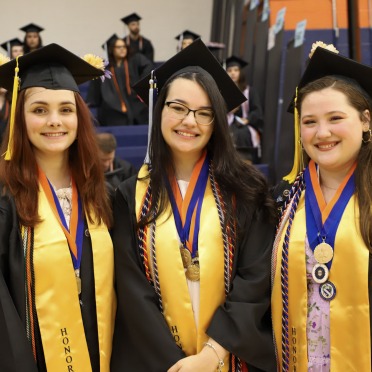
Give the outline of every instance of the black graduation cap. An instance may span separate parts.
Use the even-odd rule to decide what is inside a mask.
[[[176,40],[180,40],[180,39],[184,40],[185,39],[190,39],[195,40],[201,37],[197,34],[191,31],[187,30],[186,30],[184,31],[175,37]]]
[[[135,13],[133,13],[131,14],[126,16],[121,19],[121,21],[125,23],[127,25],[132,22],[136,22],[142,19],[140,16]]]
[[[177,72],[188,67],[191,72],[193,69],[197,70],[201,68],[209,73],[215,81],[226,103],[227,110],[230,111],[244,102],[247,99],[222,67],[216,58],[201,40],[197,38],[192,44],[175,55],[155,70],[154,74],[156,77],[158,90],[161,90],[168,79]],[[148,104],[149,98],[149,81],[151,74],[137,82],[133,87],[144,102]]]
[[[27,25],[19,29],[27,33],[32,32],[36,32],[38,33],[44,30],[43,28],[33,23],[31,23]]]
[[[103,70],[94,67],[90,64],[64,48],[56,44],[50,44],[30,53],[19,57],[18,62],[20,82],[20,89],[25,89],[31,87],[43,87],[49,89],[64,89],[79,92],[77,85],[105,74]],[[16,60],[14,59],[0,66],[0,86],[10,91],[13,91],[13,86],[16,64]]]
[[[247,66],[249,64],[246,61],[238,57],[233,55],[233,56],[228,57],[225,62],[226,64],[226,68],[236,66],[240,67],[240,69],[241,69]]]
[[[0,46],[9,53],[10,53],[10,50],[8,50],[8,46],[10,49],[14,46],[21,46],[23,45],[22,41],[17,38],[12,38],[14,39],[8,40],[8,41],[1,44]]]
[[[329,75],[338,76],[342,78],[355,80],[368,94],[372,98],[372,67],[360,63],[346,57],[340,55],[321,47],[317,47],[309,61],[298,85],[298,89],[300,89],[309,83],[318,79]],[[294,111],[293,99],[287,111],[293,113]]]
[[[118,35],[116,33],[114,34],[107,39],[105,43],[100,46],[104,49],[107,49],[108,51],[108,47],[117,40],[119,39]]]

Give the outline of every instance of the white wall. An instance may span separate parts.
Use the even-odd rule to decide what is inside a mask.
[[[152,41],[155,49],[155,61],[164,61],[176,53],[177,41],[173,38],[185,29],[189,29],[201,35],[204,42],[209,41],[211,25],[213,0],[89,0],[2,0],[4,3],[0,11],[0,44],[17,36],[23,41],[24,33],[18,29],[29,23],[35,23],[46,29],[41,34],[44,45],[54,42],[59,44],[79,55],[92,53],[104,56],[101,46],[114,32],[123,37],[128,28],[119,20],[134,11],[142,17],[141,26],[141,33]]]

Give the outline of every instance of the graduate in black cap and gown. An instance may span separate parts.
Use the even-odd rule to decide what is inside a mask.
[[[197,40],[166,62],[134,87],[140,96],[152,106],[153,100],[149,100],[148,82],[150,78],[157,80],[158,94],[153,113],[147,162],[140,170],[138,176],[127,180],[118,187],[114,204],[114,225],[112,233],[114,245],[116,285],[118,301],[111,366],[111,372],[132,371],[172,372],[181,370],[198,371],[276,371],[270,315],[270,256],[275,223],[273,202],[270,198],[264,177],[252,166],[245,163],[239,156],[228,133],[226,113],[241,104],[245,98],[201,40]]]
[[[38,49],[42,47],[43,45],[42,40],[40,34],[44,29],[41,27],[33,23],[31,23],[19,29],[25,32],[25,35],[23,43],[24,45],[24,54],[26,54],[30,52]]]
[[[115,303],[112,242],[108,230],[112,220],[110,204],[107,194],[89,110],[79,93],[78,84],[104,75],[104,62],[97,57],[91,64],[56,44],[52,44],[0,66],[0,85],[13,92],[10,120],[2,146],[0,162],[0,331],[1,338],[0,359],[0,371],[13,372],[69,371],[108,372],[111,352]]]
[[[186,30],[184,31],[175,37],[176,40],[178,40],[177,52],[182,50],[186,47],[188,46],[197,39],[200,38],[200,35],[188,30]]]
[[[112,73],[112,78],[104,81],[95,80],[90,83],[86,100],[89,106],[93,107],[97,107],[97,117],[98,121],[101,126],[134,125],[141,124],[148,124],[148,111],[146,105],[138,98],[136,93],[131,86],[137,81],[150,72],[152,68],[152,62],[140,53],[130,54],[124,41],[114,33],[102,47],[107,50],[109,63],[108,70]]]
[[[262,107],[259,101],[259,97],[254,88],[247,83],[243,69],[249,64],[239,57],[231,56],[225,60],[225,67],[227,72],[231,78],[243,93],[247,99],[240,107],[228,114],[228,123],[235,142],[237,147],[250,147],[252,160],[255,163],[259,163],[261,155],[261,140],[263,125],[263,116]]]
[[[14,38],[10,40],[1,44],[0,46],[5,50],[6,50],[10,59],[13,59],[20,55],[22,55],[24,54],[23,45],[22,41],[17,38]]]
[[[281,208],[281,216],[273,251],[273,283],[272,306],[274,333],[281,371],[372,371],[371,332],[372,308],[371,304],[372,282],[371,252],[372,226],[372,128],[371,124],[372,96],[372,68],[337,54],[333,46],[318,42],[313,44],[310,61],[298,85],[296,97],[289,110],[294,113],[295,129],[295,157],[292,171],[285,178],[285,183],[276,189],[283,191],[277,195]]]
[[[151,41],[140,34],[140,24],[139,22],[142,18],[135,13],[131,14],[126,16],[121,19],[122,22],[128,26],[129,33],[124,39],[129,49],[131,54],[140,53],[147,57],[151,62],[154,62],[154,49]]]

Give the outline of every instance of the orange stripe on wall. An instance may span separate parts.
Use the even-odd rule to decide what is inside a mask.
[[[286,7],[285,22],[285,30],[295,30],[297,23],[305,19],[307,20],[307,29],[328,29],[333,28],[332,0],[270,0],[270,25],[275,23],[277,12],[284,7]],[[336,0],[337,24],[338,28],[347,28],[348,23],[347,18],[347,0]],[[359,25],[363,28],[369,27],[368,6],[368,0],[358,0],[359,16]]]

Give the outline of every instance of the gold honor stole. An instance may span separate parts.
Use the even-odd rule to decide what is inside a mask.
[[[330,301],[330,363],[332,371],[371,371],[370,311],[369,306],[368,283],[369,252],[360,234],[359,227],[359,213],[354,194],[345,209],[337,231],[335,239],[334,256],[329,278],[335,285],[337,292],[335,298]],[[288,281],[289,321],[288,328],[290,359],[290,366],[289,371],[308,371],[307,340],[307,290],[305,245],[306,233],[306,222],[304,196],[306,191],[303,191],[294,217],[290,234],[288,263]],[[281,280],[281,265],[283,241],[288,224],[288,220],[283,227],[279,242],[277,252],[273,251],[274,273],[272,300],[272,315],[276,347],[280,367],[282,356],[282,303]]]
[[[163,314],[176,343],[188,356],[194,355],[200,352],[209,337],[206,332],[212,317],[218,307],[225,302],[224,283],[224,251],[219,216],[209,179],[208,181],[201,211],[198,247],[200,270],[200,301],[199,324],[196,326],[184,269],[180,252],[180,242],[170,204],[164,212],[156,220],[155,250],[163,308]],[[149,179],[137,181],[136,190],[136,215],[139,216],[145,194],[149,183]],[[147,164],[140,169],[138,178],[148,176]],[[229,355],[224,359],[225,365],[223,372],[229,371]],[[150,264],[152,267],[151,247],[148,243],[147,250]]]
[[[80,371],[88,372],[92,370],[82,319],[77,286],[70,250],[64,233],[57,219],[50,206],[41,184],[39,190],[39,214],[42,222],[36,225],[34,232],[34,246],[35,298],[37,313],[47,370],[55,372]],[[100,372],[109,372],[116,301],[114,290],[113,255],[113,248],[111,238],[105,225],[91,224],[87,218],[88,226],[92,244],[95,285],[98,335],[100,358]]]

